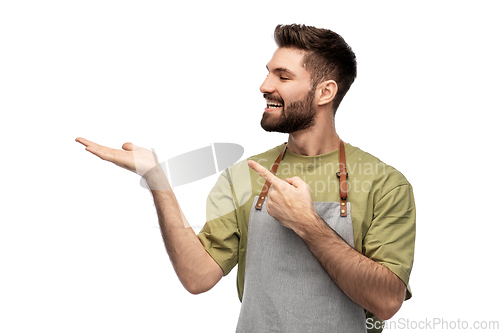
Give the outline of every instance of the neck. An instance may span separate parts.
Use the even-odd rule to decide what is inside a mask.
[[[340,140],[335,128],[335,124],[334,119],[330,118],[329,120],[323,119],[316,119],[316,124],[307,129],[289,134],[287,149],[294,153],[306,156],[314,156],[331,152],[339,148],[340,144],[339,145]]]

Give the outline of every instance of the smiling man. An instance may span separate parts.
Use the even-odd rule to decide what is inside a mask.
[[[278,48],[267,65],[269,74],[260,88],[267,103],[261,123],[264,130],[288,133],[288,142],[224,170],[207,199],[207,222],[198,235],[189,228],[166,179],[152,153],[126,142],[122,151],[105,147],[81,138],[77,139],[93,154],[143,176],[152,192],[165,245],[177,275],[188,291],[198,293],[207,291],[238,264],[237,288],[242,305],[236,332],[352,332],[381,331],[381,321],[391,318],[411,295],[408,282],[413,262],[415,235],[415,211],[412,187],[401,173],[372,156],[340,139],[335,129],[335,115],[340,103],[356,77],[356,60],[353,51],[339,35],[329,30],[299,25],[289,25],[276,27],[275,36]]]
[[[356,60],[353,51],[338,34],[328,30],[298,25],[276,27],[275,38],[278,48],[267,65],[268,75],[260,88],[267,103],[260,125],[267,131],[289,133],[288,142],[259,155],[249,158],[248,165],[257,172],[252,175],[252,199],[242,203],[234,194],[241,174],[235,166],[225,172],[212,192],[207,205],[213,216],[221,216],[207,223],[199,235],[206,249],[227,274],[238,263],[238,288],[242,305],[237,332],[352,332],[377,331],[382,327],[378,319],[388,319],[396,313],[405,299],[411,297],[408,282],[413,261],[415,230],[415,211],[411,185],[398,171],[359,149],[341,141],[335,129],[335,115],[340,103],[356,77]],[[232,205],[237,209],[223,216],[218,207]]]

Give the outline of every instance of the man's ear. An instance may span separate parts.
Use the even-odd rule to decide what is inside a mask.
[[[337,93],[338,89],[338,87],[337,83],[333,80],[328,80],[319,84],[317,88],[318,96],[319,94],[318,101],[318,105],[325,105],[332,102]]]

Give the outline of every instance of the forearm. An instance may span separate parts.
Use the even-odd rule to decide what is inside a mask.
[[[151,190],[157,212],[161,232],[165,247],[175,271],[184,287],[190,292],[196,294],[204,292],[212,288],[220,279],[223,275],[222,270],[206,251],[191,227],[189,225],[182,212],[175,196],[171,189],[165,189],[161,190]],[[148,185],[152,182],[148,180]]]
[[[405,297],[406,287],[398,277],[387,268],[366,257],[352,248],[317,215],[314,222],[309,224],[297,233],[304,241],[326,271],[343,292],[355,302],[381,319],[386,320],[393,316],[399,309]]]

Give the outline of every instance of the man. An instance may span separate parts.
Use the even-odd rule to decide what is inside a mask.
[[[238,263],[238,292],[242,305],[237,332],[366,332],[365,316],[373,323],[391,318],[411,295],[408,283],[413,260],[415,233],[415,209],[411,185],[398,171],[359,149],[343,142],[336,133],[334,118],[340,103],[356,76],[355,54],[340,36],[328,30],[298,25],[276,27],[275,36],[278,48],[267,66],[269,74],[260,88],[267,102],[261,125],[265,130],[289,133],[288,142],[248,160],[248,165],[239,163],[223,172],[207,201],[207,222],[198,236],[189,228],[166,179],[152,153],[126,142],[120,150],[107,148],[81,138],[76,139],[93,154],[142,175],[152,192],[165,245],[178,277],[187,290],[196,294],[209,290]],[[380,331],[382,325],[370,325]]]

